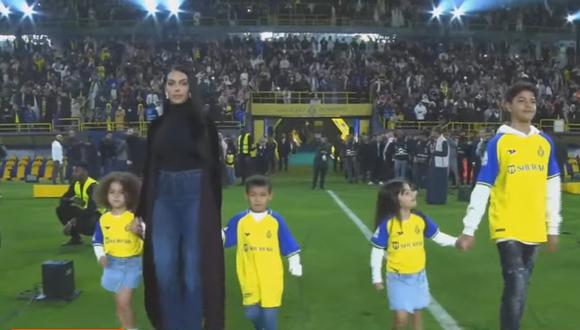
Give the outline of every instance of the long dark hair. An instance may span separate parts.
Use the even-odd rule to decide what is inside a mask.
[[[203,109],[203,103],[197,87],[197,81],[192,71],[187,66],[178,64],[172,66],[169,71],[165,74],[163,87],[165,91],[167,83],[169,74],[174,71],[180,72],[186,75],[188,79],[189,88],[188,93],[189,97],[184,104],[192,105],[188,107],[188,114],[189,114],[195,117],[199,117]],[[180,105],[170,104],[169,100],[165,97],[164,104],[164,114],[166,110],[169,112]]]
[[[377,228],[386,217],[391,217],[395,216],[400,219],[401,206],[398,198],[405,188],[405,184],[409,184],[405,180],[401,179],[395,179],[388,182],[379,189],[376,205],[375,222],[375,228]]]

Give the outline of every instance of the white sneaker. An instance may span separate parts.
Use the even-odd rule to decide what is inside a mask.
[[[372,185],[375,183],[371,181],[370,182],[369,180],[368,185]]]
[[[383,181],[379,181],[379,185],[384,185],[384,182]]]

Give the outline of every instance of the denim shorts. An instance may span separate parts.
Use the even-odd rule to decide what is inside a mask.
[[[101,281],[101,285],[105,290],[116,293],[125,288],[134,289],[138,287],[141,281],[142,275],[142,256],[137,256],[126,258],[119,258],[107,255],[108,264],[104,269]]]
[[[414,313],[415,310],[420,310],[426,308],[430,302],[430,296],[427,276],[425,270],[414,274],[409,274],[387,273],[386,279],[387,287],[387,293],[389,302],[390,310],[395,311],[405,311],[409,313]]]

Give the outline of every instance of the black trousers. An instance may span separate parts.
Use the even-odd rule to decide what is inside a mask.
[[[57,182],[57,178],[59,178],[61,184],[65,183],[64,182],[63,169],[63,167],[60,161],[54,161],[53,164],[52,180],[52,184],[56,184]]]
[[[268,168],[267,172],[269,173],[273,173],[276,172],[276,160],[275,156],[269,156],[268,159]]]
[[[319,185],[320,189],[324,189],[324,187],[325,177],[327,172],[328,166],[314,166],[314,172],[313,176],[312,189],[315,189],[319,181]]]
[[[243,184],[244,182],[245,184],[245,179],[250,176],[253,172],[252,159],[250,155],[239,154],[238,159],[239,173]]]
[[[285,170],[283,171],[288,171],[288,161],[289,163],[288,155],[280,155],[279,162],[278,170],[280,171]]]
[[[538,245],[527,245],[517,241],[509,240],[497,244],[500,258],[504,283],[500,312],[500,330],[519,330],[521,321],[523,314],[529,281],[533,270],[538,249]]]
[[[100,214],[96,212],[92,212],[78,208],[79,207],[73,206],[67,202],[63,202],[56,208],[57,217],[63,226],[67,224],[71,219],[76,218],[76,225],[71,227],[70,237],[76,239],[80,239],[80,235],[91,236],[94,234],[96,223],[100,216]]]
[[[413,163],[413,181],[416,186],[418,189],[422,189],[426,188],[426,184],[428,169],[428,163],[419,163],[415,162],[417,163]]]

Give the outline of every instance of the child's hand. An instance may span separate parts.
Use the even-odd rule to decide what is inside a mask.
[[[374,283],[374,286],[377,291],[381,291],[384,290],[384,286],[382,282],[378,282],[380,283]]]
[[[289,269],[290,274],[297,277],[301,277],[303,273],[302,270],[302,265],[300,264],[296,264],[298,265],[291,265]]]
[[[474,236],[466,235],[467,234],[463,234],[457,239],[456,246],[457,248],[462,251],[467,251],[471,249],[474,245],[475,244],[475,240]]]
[[[289,270],[290,274],[297,277],[301,277],[303,273],[302,269],[302,265],[300,261],[300,256],[299,254],[295,254],[288,259],[289,263]]]
[[[559,236],[555,235],[548,235],[548,243],[547,241],[548,248],[548,252],[556,252],[558,248],[559,242]]]
[[[99,259],[99,263],[103,268],[107,267],[108,263],[107,258],[106,256],[101,256]]]

